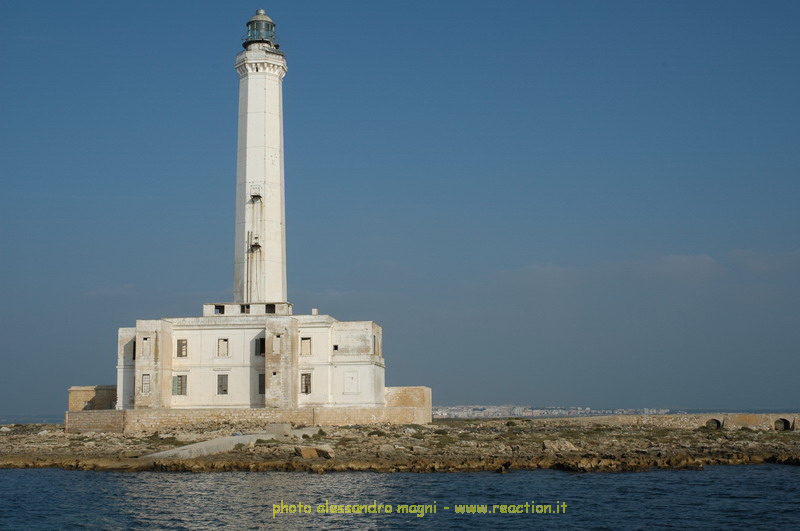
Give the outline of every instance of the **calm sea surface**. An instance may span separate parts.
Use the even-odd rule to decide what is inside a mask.
[[[56,469],[0,470],[0,529],[257,529],[271,527],[290,529],[309,527],[324,529],[375,528],[475,528],[686,529],[697,528],[800,529],[800,467],[762,465],[709,468],[703,471],[655,471],[642,473],[574,474],[555,471],[518,471],[507,474],[479,473],[418,474],[338,473],[319,475],[300,473],[121,473],[70,471]],[[329,505],[363,504],[392,505],[392,514],[319,514],[318,510],[327,500]],[[527,501],[529,514],[503,514],[498,507],[493,514],[456,514],[456,505],[468,505],[518,505],[523,512]],[[308,504],[311,514],[278,514],[273,518],[273,504]],[[400,505],[435,504],[437,513],[421,516],[401,512]],[[562,513],[537,513],[530,507],[551,505],[554,512],[558,503]]]

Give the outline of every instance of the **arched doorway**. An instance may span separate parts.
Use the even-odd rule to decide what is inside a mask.
[[[774,423],[774,429],[777,431],[787,431],[791,430],[791,425],[790,421],[784,418],[778,418]]]

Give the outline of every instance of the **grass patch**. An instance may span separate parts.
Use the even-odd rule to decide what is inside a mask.
[[[446,436],[442,436],[438,437],[438,439],[436,443],[437,447],[442,448],[452,445],[455,441],[456,440],[449,436],[444,435]]]

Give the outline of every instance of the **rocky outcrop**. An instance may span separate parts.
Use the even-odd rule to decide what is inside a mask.
[[[223,429],[201,433],[156,434],[146,437],[125,437],[118,434],[65,434],[59,425],[11,425],[0,427],[0,467],[56,467],[87,470],[124,470],[214,471],[227,470],[267,471],[271,470],[324,472],[347,471],[407,471],[420,472],[488,470],[502,472],[518,469],[550,468],[578,472],[645,470],[655,468],[700,468],[711,465],[761,463],[800,464],[800,432],[784,431],[724,430],[672,428],[649,425],[609,424],[550,419],[546,420],[495,420],[439,421],[431,425],[359,426],[291,430],[289,435],[248,437],[248,442],[219,453],[179,459],[180,452],[152,455],[190,443],[233,434]]]

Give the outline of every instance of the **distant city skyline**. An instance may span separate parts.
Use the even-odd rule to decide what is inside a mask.
[[[0,137],[3,192],[0,196],[3,359],[0,417],[58,413],[67,409],[67,386],[115,382],[116,329],[137,319],[197,315],[200,303],[231,299],[236,135],[237,78],[231,60],[246,19],[261,6],[273,17],[289,69],[284,85],[288,296],[298,314],[314,308],[343,320],[375,319],[382,327],[389,386],[428,385],[435,404],[590,404],[597,409],[783,409],[797,407],[800,331],[800,149],[800,5],[794,2],[547,3],[407,2],[279,2],[239,5],[221,2],[111,4],[93,3],[0,3]]]

